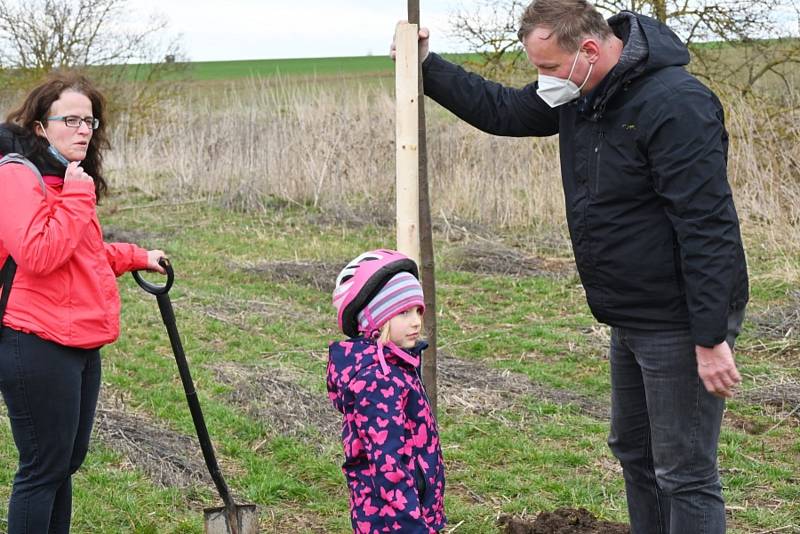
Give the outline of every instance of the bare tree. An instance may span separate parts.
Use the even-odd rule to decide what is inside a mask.
[[[0,0],[0,75],[5,86],[27,85],[53,69],[84,69],[111,94],[113,107],[133,109],[152,106],[155,95],[163,89],[154,90],[155,83],[166,71],[180,68],[180,64],[164,59],[182,56],[178,39],[167,34],[168,21],[162,16],[141,17],[130,5],[129,0]]]
[[[516,37],[520,15],[528,3],[523,0],[479,0],[468,8],[460,7],[453,13],[450,26],[452,35],[467,44],[470,49],[479,54],[479,63],[468,62],[472,66],[487,76],[497,79],[513,80],[516,76],[527,64],[527,59]]]
[[[689,67],[692,73],[719,86],[725,86],[742,94],[769,97],[777,96],[773,81],[778,78],[785,87],[792,87],[793,65],[800,62],[800,42],[797,38],[800,18],[796,0],[595,0],[596,8],[609,15],[625,9],[654,17],[669,25],[684,41],[692,52],[693,60]],[[528,0],[480,0],[478,8],[468,12],[461,10],[454,15],[451,32],[484,55],[485,73],[503,72],[495,65],[515,66],[519,64],[520,46],[515,35],[519,18]]]
[[[44,69],[80,67],[92,65],[124,64],[152,60],[154,41],[163,34],[168,25],[164,18],[153,16],[139,24],[131,20],[131,11],[128,0],[24,0],[13,2],[0,0],[0,60],[4,68]]]

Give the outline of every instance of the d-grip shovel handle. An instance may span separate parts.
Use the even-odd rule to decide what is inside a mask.
[[[170,262],[167,258],[160,258],[158,262],[166,271],[167,280],[165,284],[160,286],[149,282],[140,275],[140,271],[133,271],[132,274],[139,286],[149,293],[157,296],[167,294],[173,285],[174,279],[174,272]]]
[[[207,468],[224,503],[232,534],[239,534],[239,523],[235,503],[219,467],[205,422],[178,331],[174,313],[168,293],[174,281],[174,272],[170,263],[166,258],[161,258],[158,263],[166,269],[167,281],[165,285],[159,286],[146,281],[140,276],[138,271],[133,271],[132,275],[144,290],[156,296],[162,318],[167,330],[179,373],[195,428]]]

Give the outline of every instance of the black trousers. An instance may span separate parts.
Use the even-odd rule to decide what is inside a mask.
[[[87,453],[100,386],[101,368],[99,350],[70,348],[4,327],[0,339],[0,389],[7,408],[14,440],[19,453],[19,462],[8,507],[8,534],[69,533],[72,501],[71,475],[80,467]]]

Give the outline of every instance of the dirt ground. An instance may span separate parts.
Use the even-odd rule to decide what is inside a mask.
[[[532,257],[517,249],[506,245],[498,240],[490,239],[482,239],[469,242],[457,247],[447,257],[447,267],[457,270],[468,272],[519,277],[540,276],[553,277],[570,276],[575,273],[574,263],[569,259],[559,258],[544,258]]]
[[[459,409],[471,414],[488,415],[522,406],[527,396],[561,405],[571,405],[584,414],[603,420],[609,419],[610,407],[607,400],[596,400],[571,391],[537,384],[522,374],[490,367],[478,361],[457,358],[446,351],[438,351],[438,383],[442,406]]]
[[[598,520],[588,511],[584,509],[559,508],[551,512],[542,512],[533,520],[508,516],[501,516],[498,522],[506,534],[628,534],[630,530],[629,525]]]
[[[324,392],[316,392],[300,384],[303,378],[298,372],[269,366],[228,363],[216,366],[214,371],[219,381],[232,387],[226,399],[255,419],[264,421],[277,434],[295,437],[313,446],[322,446],[326,443],[335,443],[340,433],[341,415],[335,411]],[[491,368],[480,362],[459,359],[444,351],[439,353],[439,383],[440,405],[442,409],[486,416],[505,422],[501,412],[522,407],[528,397],[546,400],[555,404],[574,406],[578,411],[599,419],[608,419],[609,410],[607,403],[595,400],[570,391],[553,388],[534,383],[526,376],[508,371]],[[326,353],[310,353],[311,358],[327,358]],[[325,377],[312,377],[320,384]]]
[[[164,487],[189,488],[200,485],[214,487],[207,470],[196,437],[184,435],[156,423],[146,416],[132,412],[119,402],[119,396],[115,395],[107,386],[101,390],[101,398],[98,404],[94,431],[97,438],[105,445],[123,455],[132,467],[142,470],[156,483]]]
[[[538,276],[558,277],[574,275],[575,270],[571,260],[552,258],[542,258],[532,257],[494,240],[481,239],[455,247],[450,251],[444,261],[444,266],[449,269],[475,273],[521,277]],[[333,292],[335,279],[341,269],[346,265],[350,258],[345,258],[338,261],[319,262],[311,261],[298,262],[292,261],[266,261],[248,265],[232,265],[237,269],[262,276],[274,282],[290,282],[312,287],[325,293]]]

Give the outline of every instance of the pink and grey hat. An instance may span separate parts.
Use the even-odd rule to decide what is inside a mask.
[[[350,262],[338,275],[333,296],[333,304],[336,308],[339,326],[346,335],[353,337],[364,334],[370,337],[395,315],[415,306],[424,307],[421,287],[418,280],[418,269],[415,262],[403,254],[393,250],[379,249],[361,254]],[[396,279],[397,274],[405,274]]]
[[[422,287],[418,279],[411,273],[404,271],[396,274],[390,279],[358,314],[357,318],[360,331],[368,333],[382,328],[385,323],[400,313],[418,306],[425,310]]]

